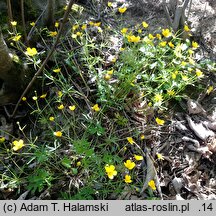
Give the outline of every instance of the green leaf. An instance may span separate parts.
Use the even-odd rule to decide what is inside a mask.
[[[65,157],[64,157],[61,162],[61,164],[67,168],[71,168],[71,160],[69,158]]]

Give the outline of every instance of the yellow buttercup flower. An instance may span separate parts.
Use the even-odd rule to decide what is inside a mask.
[[[59,22],[55,22],[55,27],[58,28],[59,26]]]
[[[163,95],[158,93],[154,96],[154,101],[157,102],[162,102],[163,100]]]
[[[125,167],[130,170],[131,170],[137,165],[135,163],[130,160],[126,160],[128,161],[124,162]]]
[[[14,26],[18,25],[17,24],[17,22],[15,21],[11,21],[11,25]]]
[[[172,79],[176,79],[178,72],[179,71],[176,71],[171,74],[172,78]]]
[[[174,44],[170,41],[168,44],[171,48],[174,48]]]
[[[204,76],[202,71],[198,69],[196,69],[196,76],[199,77],[203,77]]]
[[[37,48],[33,48],[27,47],[27,49],[25,53],[25,54],[30,56],[34,56],[38,53],[36,49]]]
[[[11,39],[16,42],[19,41],[22,36],[20,35],[16,35]]]
[[[93,20],[92,22],[91,20],[89,23],[90,26],[93,26],[94,24]]]
[[[73,24],[72,30],[74,31],[78,29],[79,28],[79,24],[75,24],[74,26]]]
[[[153,40],[155,37],[151,34],[148,35],[149,39]]]
[[[142,29],[138,29],[137,31],[138,33],[142,33]]]
[[[81,166],[81,161],[78,161],[76,164],[77,167]]]
[[[131,176],[129,175],[125,175],[125,180],[124,178],[125,183],[132,183]]]
[[[173,90],[167,90],[167,94],[171,96],[173,96],[175,93],[175,91]]]
[[[39,97],[43,99],[46,98],[47,94],[47,93],[43,94]]]
[[[58,91],[57,94],[60,99],[63,95],[62,91]]]
[[[77,36],[76,34],[72,34],[71,36],[74,40],[75,38],[76,40]]]
[[[56,137],[62,137],[62,132],[61,131],[57,131],[53,133]]]
[[[186,24],[184,27],[184,31],[189,32],[190,30],[190,29]]]
[[[140,137],[141,140],[145,139],[145,135],[143,134],[141,134]]]
[[[53,69],[53,72],[57,73],[61,72],[61,68],[55,68],[57,69]]]
[[[172,34],[169,29],[162,29],[162,34],[164,37],[168,37],[172,35]]]
[[[209,86],[207,90],[207,94],[209,95],[214,89],[214,87],[213,86]]]
[[[63,110],[64,109],[64,105],[62,104],[61,103],[58,107],[59,110]]]
[[[124,12],[128,9],[125,7],[121,7],[119,8],[118,9],[119,13],[122,13],[120,14],[126,13]]]
[[[58,34],[57,31],[50,31],[49,34],[49,36],[54,37]]]
[[[35,22],[31,22],[30,24],[31,26],[35,26]]]
[[[148,26],[148,22],[147,24],[144,20],[142,23],[142,25],[144,28],[148,28],[149,24]]]
[[[99,112],[100,110],[99,106],[97,105],[99,104],[95,104],[92,108],[95,112]]]
[[[50,116],[49,119],[50,121],[54,121],[56,119],[52,116]]]
[[[108,71],[107,72],[108,75],[113,75],[113,71],[115,70],[110,70]]]
[[[191,49],[188,49],[188,53],[191,55],[195,52]]]
[[[23,96],[22,101],[26,101],[27,99],[28,98],[24,97]]]
[[[193,41],[192,42],[192,47],[195,49],[199,47],[198,43]]]
[[[0,137],[0,143],[3,143],[5,141],[5,137]]]
[[[86,23],[85,25],[84,23],[81,27],[82,30],[85,30],[87,27]]]
[[[82,34],[81,32],[76,32],[76,34],[79,38]]]
[[[32,98],[35,102],[38,98],[37,96],[33,96]]]
[[[158,153],[156,153],[158,159],[160,160],[164,160],[164,156],[162,154]]]
[[[108,165],[108,163],[105,167],[105,170],[107,174],[108,178],[113,179],[115,175],[116,176],[117,175],[117,171],[115,170],[115,166],[113,165]]]
[[[143,160],[143,156],[138,155],[134,155],[135,160],[139,161],[142,160]]]
[[[94,23],[94,26],[99,27],[101,24],[101,22],[98,22]]]
[[[166,41],[163,41],[158,44],[162,47],[165,47],[167,43]]]
[[[164,125],[165,121],[157,117],[155,120],[158,125]]]
[[[111,75],[107,74],[105,74],[104,77],[104,79],[108,81],[109,80],[111,79]]]
[[[127,137],[127,141],[131,144],[134,144],[135,142],[132,137]]]
[[[154,180],[150,180],[148,183],[148,185],[152,190],[156,190],[156,186]]]
[[[161,38],[161,34],[156,34],[156,36],[160,41],[162,37]]]
[[[140,41],[140,37],[138,36],[130,35],[132,36],[129,35],[127,36],[128,42],[132,42],[136,43]]]
[[[183,61],[182,60],[181,64],[184,68],[187,64],[187,62]]]
[[[112,2],[109,2],[107,3],[108,7],[112,7],[112,5],[113,7]]]
[[[184,75],[182,75],[182,79],[183,81],[187,81],[188,80],[188,76]]]
[[[14,142],[13,140],[13,148],[11,148],[15,151],[18,151],[19,150],[23,147],[25,146],[24,143],[24,142],[21,138],[19,141],[15,140]]]
[[[122,28],[121,31],[122,34],[126,34],[128,30],[128,28]]]
[[[74,105],[70,106],[69,105],[69,109],[72,111],[74,111],[76,108],[76,106]]]

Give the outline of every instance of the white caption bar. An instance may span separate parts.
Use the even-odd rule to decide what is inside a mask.
[[[91,200],[87,201],[72,201],[68,200],[64,201],[63,200],[43,201],[36,200],[32,201],[29,200],[25,201],[7,200],[9,201],[0,200],[0,215],[2,216],[7,215],[5,216],[14,215],[27,216],[31,215],[32,216],[41,215],[46,216],[65,215],[82,216],[86,215],[91,216],[104,216],[108,215],[112,216],[117,214],[119,216],[139,216],[143,215],[148,216],[154,215],[155,216],[164,216],[168,215],[172,216],[189,215],[202,216],[206,214],[210,216],[216,215],[216,200],[208,201],[193,200],[191,201],[158,201],[154,200],[150,201],[146,200],[132,201],[134,200],[129,201],[113,200],[108,201],[102,200],[95,201]]]

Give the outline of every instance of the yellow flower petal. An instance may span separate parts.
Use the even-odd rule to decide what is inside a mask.
[[[130,170],[131,170],[137,165],[135,163],[130,160],[126,160],[128,161],[124,162],[125,167]]]
[[[164,158],[162,154],[158,153],[156,153],[157,156],[159,160],[164,160]]]
[[[148,183],[148,185],[152,190],[156,190],[156,186],[154,180],[150,180]]]
[[[50,117],[49,118],[50,121],[54,121],[56,119],[52,116]]]
[[[131,144],[134,144],[135,142],[132,137],[127,137],[127,141]]]
[[[56,137],[62,137],[62,132],[61,131],[57,131],[53,133]]]
[[[76,108],[76,106],[74,105],[70,106],[69,105],[69,109],[72,111],[74,111]]]
[[[49,34],[49,36],[54,37],[57,35],[57,31],[50,31]]]
[[[131,176],[129,175],[125,175],[125,180],[124,178],[125,183],[132,183]]]
[[[100,110],[99,106],[97,105],[99,104],[95,104],[92,108],[95,112],[99,112]]]
[[[105,170],[107,174],[108,178],[113,179],[115,175],[116,176],[117,175],[117,171],[115,170],[115,166],[113,165],[108,165],[108,163],[105,167]]]
[[[186,24],[184,27],[184,31],[189,32],[190,30],[190,29]]]
[[[13,141],[13,145],[14,145],[12,149],[15,151],[17,151],[21,149],[21,148],[25,146],[24,143],[24,142],[21,138],[18,142],[17,140]]]
[[[165,121],[159,118],[156,118],[155,120],[158,125],[164,125]]]
[[[195,49],[199,47],[198,43],[193,41],[192,42],[192,47]]]
[[[38,98],[37,96],[33,96],[32,98],[35,102]]]
[[[3,143],[5,141],[5,137],[0,137],[0,143]]]
[[[122,13],[120,14],[126,13],[124,12],[128,9],[125,7],[121,7],[119,8],[118,9],[119,13]]]
[[[62,104],[61,103],[58,107],[59,110],[63,110],[64,109],[64,105]]]
[[[214,87],[213,86],[209,86],[207,90],[207,94],[209,95],[214,89]]]
[[[148,28],[149,24],[148,26],[148,22],[147,24],[144,20],[142,23],[142,25],[144,28]]]
[[[25,53],[26,55],[33,56],[37,54],[38,53],[36,49],[37,48],[33,48],[27,47],[27,49]]]
[[[109,2],[107,3],[108,7],[112,7],[112,2]]]
[[[17,24],[17,22],[15,21],[11,21],[11,25],[14,26],[18,25]]]
[[[162,29],[162,34],[164,37],[168,37],[172,35],[172,34],[169,29]]]
[[[43,99],[46,98],[47,94],[47,93],[43,94],[39,97]]]
[[[138,155],[134,155],[135,160],[139,161],[142,160],[143,160],[143,156]]]
[[[126,34],[128,30],[128,28],[122,28],[121,31],[122,34]]]
[[[61,72],[61,68],[55,68],[57,69],[53,69],[53,72],[57,73]]]

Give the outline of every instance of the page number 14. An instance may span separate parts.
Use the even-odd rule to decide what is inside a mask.
[[[208,204],[209,203],[204,203],[203,205],[202,203],[203,211],[212,211],[213,210],[212,203]]]

